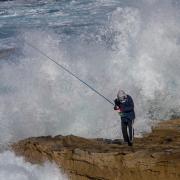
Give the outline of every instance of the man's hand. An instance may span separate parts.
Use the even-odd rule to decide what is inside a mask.
[[[120,112],[122,111],[120,109],[119,106],[115,105],[114,108],[115,111]]]
[[[114,107],[114,110],[118,110],[119,108],[116,104]]]

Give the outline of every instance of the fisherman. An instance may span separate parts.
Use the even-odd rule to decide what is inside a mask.
[[[124,92],[123,90],[119,90],[117,96],[117,97],[114,101],[115,103],[114,110],[118,111],[119,114],[121,118],[121,125],[123,137],[125,143],[128,143],[129,146],[132,146],[133,144],[133,140],[134,132],[133,125],[135,117],[134,107],[134,103],[132,97]]]

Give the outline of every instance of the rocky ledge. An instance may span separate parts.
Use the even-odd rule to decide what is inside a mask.
[[[12,145],[12,148],[17,155],[24,156],[26,160],[32,163],[42,163],[46,161],[53,161],[69,175],[69,179],[76,180],[87,180],[91,179],[100,180],[169,180],[180,180],[180,118],[175,120],[165,121],[154,128],[151,133],[142,138],[136,138],[133,147],[129,147],[126,145],[121,144],[120,140],[111,141],[106,139],[87,139],[71,135],[67,136],[61,136],[61,135],[54,137],[49,136],[45,137],[34,137],[26,139]]]

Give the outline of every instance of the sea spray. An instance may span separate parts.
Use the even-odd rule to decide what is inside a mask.
[[[54,164],[46,163],[43,165],[32,165],[31,163],[25,162],[23,158],[21,157],[16,157],[14,153],[9,151],[4,151],[6,152],[0,153],[0,179],[2,180],[6,179],[7,180],[53,180],[67,180],[68,178],[62,173],[61,173],[59,168]]]
[[[153,1],[151,2],[143,0],[136,3],[122,3],[106,1],[99,1],[81,4],[74,2],[66,4],[66,11],[59,9],[60,14],[47,12],[48,8],[53,9],[54,6],[50,3],[36,7],[36,16],[32,16],[31,5],[25,7],[27,11],[24,19],[19,18],[18,22],[23,27],[20,29],[9,29],[15,33],[10,33],[10,38],[14,42],[19,55],[10,57],[6,63],[5,59],[0,65],[1,67],[0,78],[1,86],[0,90],[1,132],[1,142],[4,143],[17,140],[31,136],[66,134],[74,134],[89,137],[101,136],[111,138],[120,137],[120,119],[111,106],[68,74],[60,70],[51,62],[36,51],[24,43],[24,39],[35,46],[85,80],[110,99],[114,99],[119,88],[123,89],[133,97],[135,102],[135,108],[137,117],[135,121],[135,134],[137,135],[142,132],[148,132],[151,128],[152,123],[157,119],[168,119],[179,114],[179,97],[178,93],[180,88],[179,75],[180,64],[178,59],[179,55],[179,29],[180,24],[178,16],[179,9],[173,3],[173,1]],[[19,6],[15,10],[16,14],[24,12],[23,8]],[[13,22],[16,22],[17,15],[12,22],[6,16],[9,26],[13,26]],[[24,24],[34,27],[30,30]],[[76,11],[77,7],[82,7],[78,12]]]

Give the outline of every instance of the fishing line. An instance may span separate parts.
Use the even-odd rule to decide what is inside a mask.
[[[72,72],[68,69],[56,61],[52,58],[50,57],[45,53],[33,45],[28,42],[24,40],[25,43],[29,46],[34,49],[42,55],[46,57],[48,59],[53,62],[59,67],[74,77],[89,88],[90,89],[100,96],[112,105],[114,105],[114,103],[110,100],[107,98],[102,94],[86,82],[80,78],[74,73]]]

